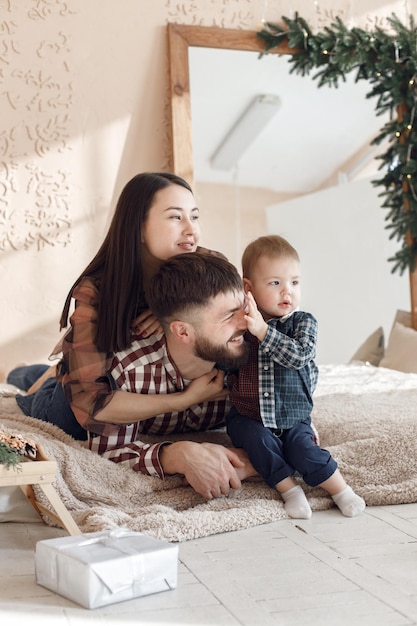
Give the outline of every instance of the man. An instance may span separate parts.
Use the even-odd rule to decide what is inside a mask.
[[[228,409],[227,392],[224,388],[224,372],[215,365],[225,369],[237,368],[247,361],[248,351],[244,336],[247,325],[245,318],[245,300],[241,279],[235,267],[221,257],[191,253],[177,256],[163,263],[148,289],[147,300],[150,308],[161,322],[165,333],[137,340],[126,350],[115,354],[110,372],[118,389],[148,395],[150,403],[156,394],[166,394],[166,408],[155,417],[144,398],[143,410],[134,423],[114,423],[114,419],[107,421],[105,411],[96,417],[106,424],[98,433],[89,432],[89,448],[115,462],[127,464],[134,470],[152,475],[183,474],[186,482],[207,499],[228,494],[231,488],[240,488],[241,480],[256,473],[242,450],[228,449],[220,445],[182,441],[171,443],[165,439],[153,444],[146,444],[140,441],[140,433],[163,436],[179,432],[201,431],[222,425]]]

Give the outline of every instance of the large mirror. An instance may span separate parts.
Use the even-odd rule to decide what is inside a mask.
[[[367,85],[348,80],[347,90],[321,88],[309,77],[297,77],[296,88],[288,62],[289,50],[284,47],[259,60],[263,47],[255,32],[208,27],[168,25],[172,115],[172,169],[203,191],[204,203],[214,215],[218,205],[224,224],[217,223],[219,242],[222,235],[235,240],[235,248],[227,255],[238,267],[242,249],[249,239],[267,232],[277,232],[286,236],[300,249],[303,263],[303,304],[320,319],[319,360],[323,362],[346,362],[364,338],[381,324],[388,335],[396,309],[410,310],[408,277],[392,276],[386,259],[396,250],[384,229],[381,201],[369,178],[376,175],[375,149],[370,148],[370,142],[384,122],[375,115],[372,102],[366,101]],[[209,162],[221,142],[247,105],[248,94],[240,79],[243,75],[245,85],[256,83],[258,91],[279,97],[278,112],[261,132],[269,146],[257,139],[258,154],[253,158],[242,156],[237,167],[215,168]],[[233,218],[235,189],[239,189],[245,200],[256,207],[251,216],[239,206],[239,215]],[[262,84],[263,77],[269,73],[268,64],[274,64],[274,77],[268,90]],[[225,250],[225,245],[217,245],[217,249]],[[242,71],[242,54],[246,70]],[[349,333],[340,331],[349,327]]]
[[[228,50],[241,50],[262,52],[263,48],[254,31],[239,30],[169,24],[168,29],[170,84],[172,132],[171,139],[171,164],[173,171],[193,183],[194,177],[191,115],[190,79],[189,68],[189,47],[198,47]],[[290,52],[283,46],[279,48],[280,53]],[[210,89],[210,77],[207,77],[207,89]]]

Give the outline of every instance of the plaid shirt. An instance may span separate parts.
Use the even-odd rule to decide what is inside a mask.
[[[242,414],[262,422],[266,427],[279,428],[288,428],[305,417],[305,409],[312,406],[312,396],[318,380],[318,369],[314,362],[317,333],[317,321],[311,314],[297,311],[282,321],[279,317],[269,320],[267,333],[263,341],[259,342],[256,338],[248,333],[250,345],[250,354],[248,362],[238,373],[229,375],[230,397],[233,406]]]
[[[115,462],[125,464],[137,471],[148,474],[163,477],[163,472],[159,460],[159,451],[161,446],[169,442],[163,440],[153,444],[146,444],[136,439],[139,434],[163,435],[196,431],[204,431],[224,424],[224,418],[229,407],[226,401],[208,402],[192,406],[181,412],[166,413],[128,425],[110,425],[113,432],[94,436],[89,432],[89,443],[90,449]],[[162,394],[173,393],[184,390],[189,382],[183,379],[168,354],[164,334],[153,335],[147,339],[135,340],[127,350],[115,353],[111,366],[110,373],[115,382],[117,388],[129,392],[145,394]]]
[[[108,425],[96,420],[96,416],[112,399],[114,391],[114,384],[108,373],[113,359],[113,353],[100,352],[95,345],[95,339],[100,297],[100,278],[84,277],[73,291],[72,296],[75,301],[75,308],[70,320],[70,327],[52,352],[50,358],[61,358],[58,368],[58,380],[62,383],[66,397],[77,420],[86,430],[99,434],[106,434],[109,430]],[[202,254],[211,254],[225,258],[221,253],[198,247],[196,251]]]
[[[60,358],[57,368],[58,376],[58,381],[62,383],[65,395],[77,420],[84,429],[99,433],[106,431],[107,425],[95,420],[95,415],[109,403],[113,396],[113,383],[108,374],[113,354],[98,351],[94,342],[100,295],[100,280],[84,277],[74,290],[72,295],[75,300],[75,308],[70,319],[70,327],[54,349],[49,359]]]

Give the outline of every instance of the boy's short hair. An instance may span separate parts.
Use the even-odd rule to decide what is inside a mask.
[[[292,258],[298,262],[300,262],[300,258],[295,248],[283,237],[276,235],[270,235],[266,236],[261,236],[247,245],[242,256],[242,272],[244,278],[249,278],[254,266],[260,257],[266,256],[273,257],[279,257],[283,256]]]
[[[152,279],[146,295],[149,307],[157,318],[162,322],[170,321],[175,317],[189,313],[198,308],[204,308],[210,304],[210,300],[220,294],[231,292],[239,292],[243,290],[242,280],[236,268],[223,257],[212,254],[194,252],[181,254],[164,261]]]

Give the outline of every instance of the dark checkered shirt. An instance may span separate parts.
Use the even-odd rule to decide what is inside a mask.
[[[249,333],[250,353],[248,363],[240,369],[238,374],[229,374],[230,401],[240,413],[262,422],[266,427],[279,428],[288,428],[300,421],[311,411],[313,394],[318,378],[318,369],[314,361],[316,349],[317,333],[317,321],[310,313],[296,311],[282,322],[279,317],[269,320],[267,334],[261,343]]]
[[[93,435],[89,432],[89,443],[90,449],[115,462],[125,464],[137,471],[162,477],[163,473],[159,460],[159,451],[161,446],[169,442],[163,438],[158,443],[148,444],[136,439],[141,434],[163,436],[173,433],[181,433],[203,431],[223,425],[226,413],[230,407],[227,401],[220,402],[208,402],[192,406],[183,412],[167,413],[132,424],[113,426],[113,433]],[[182,391],[189,382],[183,379],[168,354],[164,334],[153,335],[147,339],[135,340],[128,349],[114,354],[110,372],[118,389],[129,392],[145,394],[164,394]]]

